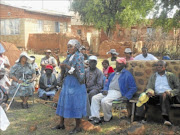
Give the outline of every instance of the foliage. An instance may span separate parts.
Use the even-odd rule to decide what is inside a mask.
[[[103,29],[107,34],[115,27],[116,23],[121,24],[121,26],[128,27],[139,24],[145,18],[152,8],[154,4],[152,0],[74,0],[72,4],[72,9],[76,12],[78,12],[81,17],[81,19],[84,23],[89,25],[93,25],[98,29]]]
[[[153,25],[155,26],[159,26],[163,27],[165,31],[168,31],[174,28],[176,28],[174,29],[180,28],[180,22],[179,24],[180,18],[180,0],[154,0],[156,4],[155,4],[153,12],[153,16],[155,20]]]
[[[78,12],[81,17],[81,19],[85,24],[89,25],[93,25],[98,29],[103,29],[107,34],[112,30],[114,29],[116,24],[118,23],[119,24],[123,27],[129,27],[140,24],[145,23],[146,25],[147,21],[146,18],[151,12],[151,14],[155,20],[153,26],[161,26],[167,31],[168,31],[173,28],[179,28],[180,26],[180,12],[179,7],[180,9],[180,0],[74,0],[72,4],[72,9],[76,12]],[[175,14],[171,13],[177,9]]]

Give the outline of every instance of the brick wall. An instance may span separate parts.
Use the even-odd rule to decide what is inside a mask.
[[[119,42],[107,40],[103,41],[99,46],[99,50],[98,48],[99,52],[98,50],[98,55],[104,57],[111,57],[110,54],[105,54],[109,51],[111,50],[109,49],[116,49],[116,50],[119,54],[120,57],[123,57],[124,56],[124,52],[125,48],[132,48],[132,42]]]
[[[28,44],[27,48],[30,50],[32,50],[37,53],[42,53],[45,51],[43,50],[49,49],[55,52],[59,51],[61,55],[66,55],[67,53],[67,44],[70,39],[74,39],[74,38],[80,41],[81,43],[81,41],[78,37],[70,36],[69,36],[65,34],[59,33],[55,33],[53,34],[31,34],[29,35]]]

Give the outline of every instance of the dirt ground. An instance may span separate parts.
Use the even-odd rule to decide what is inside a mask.
[[[59,121],[58,116],[55,115],[55,109],[52,108],[53,103],[42,104],[37,96],[37,92],[34,96],[34,103],[33,105],[33,100],[32,96],[29,100],[29,104],[30,108],[28,109],[22,109],[20,104],[21,102],[20,98],[15,98],[15,99],[10,109],[7,113],[7,115],[11,123],[7,130],[3,132],[1,130],[0,133],[2,135],[65,135],[69,134],[69,130],[73,129],[75,125],[74,124],[73,122],[68,124],[70,124],[70,128],[67,130],[52,130],[51,128],[55,126]],[[91,131],[83,131],[78,135],[113,135],[118,134],[127,135],[127,134],[126,130],[134,124],[134,123],[130,124],[130,119],[125,118],[123,119],[119,119],[119,115],[121,116],[125,116],[125,113],[119,113],[119,111],[113,109],[113,118],[111,122],[109,122],[103,123],[99,125],[101,129],[99,132]],[[165,135],[180,134],[180,130],[179,126],[166,127],[161,123],[156,123],[151,121],[145,124],[144,125],[145,129],[144,134],[147,135]]]

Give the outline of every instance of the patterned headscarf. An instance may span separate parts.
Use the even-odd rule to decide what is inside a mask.
[[[81,46],[79,41],[75,39],[71,39],[71,41],[70,39],[67,45],[69,44],[75,46],[79,51]]]

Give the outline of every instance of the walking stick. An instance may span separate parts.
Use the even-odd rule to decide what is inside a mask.
[[[14,99],[14,98],[16,95],[19,89],[21,84],[18,84],[18,86],[10,102],[6,110],[7,111],[8,111]]]

